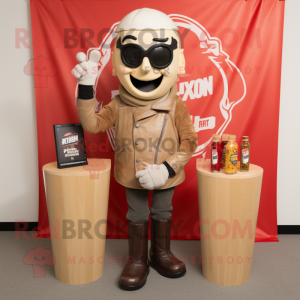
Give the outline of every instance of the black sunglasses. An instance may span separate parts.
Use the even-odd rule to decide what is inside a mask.
[[[173,50],[177,49],[177,41],[172,36],[172,41],[171,45],[165,44],[156,44],[152,46],[146,50],[139,45],[133,43],[122,45],[121,42],[121,36],[117,42],[117,46],[121,51],[121,58],[124,64],[128,67],[132,68],[136,68],[141,65],[144,58],[148,57],[149,60],[152,67],[158,69],[163,69],[170,65],[173,59]]]

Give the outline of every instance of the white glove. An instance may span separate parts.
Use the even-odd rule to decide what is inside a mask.
[[[76,58],[78,60],[79,64],[77,64],[71,72],[78,80],[78,84],[85,85],[94,85],[97,76],[98,70],[98,63],[101,55],[99,51],[95,50],[94,50],[90,52],[89,59],[90,60],[86,61],[86,55],[82,52],[77,53]]]
[[[169,174],[168,170],[164,164],[158,165],[152,164],[154,165],[150,165],[146,166],[145,170],[140,171],[136,173],[136,178],[139,178],[139,181],[142,187],[146,189],[151,190],[158,188],[159,188],[164,185],[167,180],[169,176]]]

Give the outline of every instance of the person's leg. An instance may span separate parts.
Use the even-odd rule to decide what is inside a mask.
[[[128,206],[128,211],[126,217],[129,221],[136,223],[147,221],[150,213],[148,205],[148,190],[138,189],[126,188],[126,194]]]
[[[129,259],[123,270],[119,280],[120,288],[128,290],[135,290],[144,286],[146,282],[149,271],[148,258],[148,219],[149,215],[148,200],[148,190],[141,190],[126,188],[126,193],[128,205],[129,207],[127,215],[128,223],[128,231],[129,253]]]
[[[151,217],[151,218],[162,219],[167,219],[171,217],[173,208],[172,205],[172,198],[176,187],[172,187],[172,188],[160,190],[153,190],[152,198],[151,211],[150,209]]]
[[[171,218],[172,214],[172,198],[174,193],[175,187],[163,190],[153,190],[153,198],[151,208],[151,240],[150,257],[149,264],[154,268],[162,275],[170,278],[179,277],[183,276],[186,272],[186,268],[184,263],[176,258],[173,254],[170,249]]]

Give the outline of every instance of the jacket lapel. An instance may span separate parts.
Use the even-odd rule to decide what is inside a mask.
[[[142,119],[148,118],[152,116],[157,114],[160,111],[170,111],[173,107],[175,99],[176,101],[177,95],[177,84],[175,83],[172,88],[169,94],[165,100],[154,103],[154,104],[142,107],[132,106],[132,108],[134,111],[134,118],[135,122],[136,122]],[[123,101],[122,100],[120,96],[119,106],[126,106],[129,104],[127,104]]]
[[[157,112],[151,109],[149,108],[151,107],[144,107],[148,109],[146,111],[144,110],[139,110],[139,109],[134,112],[134,118],[135,122],[139,121],[139,120],[147,118],[157,114]]]

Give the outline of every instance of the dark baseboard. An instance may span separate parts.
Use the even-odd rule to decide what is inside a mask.
[[[278,234],[300,234],[300,225],[278,225]]]
[[[38,226],[38,222],[19,222],[21,223],[13,222],[0,222],[0,231],[13,231],[17,230],[26,231],[31,231]]]
[[[0,231],[15,231],[16,229],[19,230],[24,230],[24,225],[25,227],[25,231],[31,231],[38,226],[38,222],[30,222],[23,224],[25,223],[5,222],[0,222]],[[278,225],[278,234],[300,234],[300,225]]]

